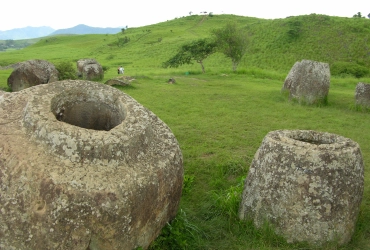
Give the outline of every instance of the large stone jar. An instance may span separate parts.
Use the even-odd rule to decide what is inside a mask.
[[[81,80],[56,82],[46,85],[40,85],[14,93],[0,93],[0,232],[0,249],[82,249],[133,249],[139,247],[146,248],[157,236],[164,225],[176,215],[181,194],[183,177],[182,155],[177,141],[169,128],[160,119],[129,96],[114,88],[100,84]]]
[[[19,91],[26,88],[41,84],[46,84],[57,81],[59,77],[59,73],[55,66],[51,63],[45,60],[39,60],[30,60],[19,63],[18,65],[10,75],[7,80],[7,85],[11,88],[13,92]]]
[[[267,220],[275,229],[276,233],[285,236],[288,242],[308,242],[314,245],[321,245],[329,242],[336,241],[340,244],[348,243],[354,231],[364,188],[364,170],[361,152],[358,144],[347,138],[333,134],[307,130],[279,130],[268,133],[265,137],[252,162],[245,184],[239,213],[240,219],[251,219],[258,228]]]
[[[319,62],[310,60],[304,60],[295,63],[291,69],[284,82],[281,92],[288,92],[290,98],[298,100],[298,102],[308,104],[326,104],[329,92],[330,84],[330,68],[328,63]]]
[[[86,80],[102,80],[104,77],[104,71],[102,66],[97,60],[89,58],[84,58],[86,59],[81,59],[77,61],[77,75],[82,78]]]

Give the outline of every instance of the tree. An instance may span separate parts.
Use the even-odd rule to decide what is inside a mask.
[[[202,72],[205,73],[203,62],[206,58],[215,52],[216,44],[208,39],[198,39],[200,40],[193,41],[187,44],[184,44],[179,50],[177,54],[162,64],[164,68],[170,67],[174,67],[176,68],[184,64],[192,64],[192,61],[195,61],[201,65]]]
[[[361,12],[356,13],[358,14],[353,15],[354,18],[365,18],[365,16],[362,16]]]
[[[233,66],[233,71],[236,71],[237,67],[245,53],[248,45],[247,43],[248,39],[247,32],[244,30],[237,27],[236,23],[228,23],[225,27],[218,29],[213,30],[212,33],[215,37],[217,48],[221,52],[227,57],[231,58]]]

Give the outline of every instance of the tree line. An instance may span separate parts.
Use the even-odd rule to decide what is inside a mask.
[[[352,16],[355,18],[367,18],[364,16],[362,16],[361,12],[359,12],[355,14]],[[370,18],[370,13],[366,16],[369,18]]]
[[[0,40],[0,51],[5,51],[9,49],[21,49],[28,46],[32,44],[32,43],[26,41],[28,40],[17,40],[17,41],[10,39],[6,39],[8,40]]]

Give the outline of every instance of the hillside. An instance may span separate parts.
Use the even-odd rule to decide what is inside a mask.
[[[28,59],[41,57],[52,62],[63,60],[75,60],[79,58],[94,57],[104,65],[111,67],[123,64],[132,72],[143,70],[161,70],[161,63],[174,54],[180,45],[189,41],[210,36],[210,31],[229,21],[233,21],[249,32],[250,36],[248,51],[238,69],[240,71],[253,68],[265,69],[280,72],[287,72],[295,62],[304,59],[321,61],[330,63],[331,67],[342,62],[358,66],[370,67],[370,39],[370,20],[359,18],[346,18],[312,14],[309,15],[270,20],[230,15],[216,15],[212,16],[193,15],[139,28],[129,28],[123,33],[114,34],[54,37],[41,39],[38,43],[21,51],[8,52],[3,54],[0,60],[0,65],[5,65]],[[213,72],[229,70],[231,66],[231,61],[220,54],[214,54],[204,62],[207,72]],[[198,65],[186,65],[177,69],[184,71],[199,70]]]
[[[359,18],[343,18],[312,14],[305,16],[300,16],[274,20],[256,25],[247,27],[253,35],[249,52],[245,60],[258,67],[264,67],[264,65],[268,65],[277,70],[285,68],[295,61],[306,59],[327,62],[332,66],[338,62],[350,62],[369,67],[370,65],[370,58],[369,54],[370,50],[370,20]]]

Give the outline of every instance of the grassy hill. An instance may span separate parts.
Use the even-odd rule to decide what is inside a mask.
[[[58,36],[43,38],[39,42],[24,49],[1,54],[0,64],[2,66],[24,60],[33,59],[40,57],[55,63],[61,60],[70,60],[74,62],[78,59],[88,57],[94,57],[104,65],[114,68],[123,63],[126,69],[133,74],[151,71],[169,72],[161,68],[161,63],[173,55],[181,44],[200,38],[209,37],[211,30],[217,28],[230,21],[235,22],[249,32],[250,36],[248,50],[239,67],[239,71],[245,71],[256,68],[286,73],[296,61],[307,59],[330,63],[331,69],[341,63],[370,67],[370,20],[362,18],[346,18],[312,14],[309,15],[270,20],[230,15],[218,15],[210,16],[196,15],[184,17],[153,25],[137,28],[129,28],[124,33],[100,35]],[[221,71],[228,72],[231,68],[231,62],[218,52],[205,61],[206,71],[217,73]],[[180,67],[180,71],[199,71],[198,65]],[[129,39],[129,43],[122,44],[123,39]]]
[[[362,150],[365,166],[365,191],[356,230],[350,243],[341,247],[331,244],[321,249],[370,249],[370,147],[370,113],[354,106],[354,88],[359,81],[370,83],[369,74],[360,79],[343,72],[332,76],[327,106],[304,106],[288,101],[280,92],[284,79],[295,62],[304,59],[328,62],[331,68],[370,67],[369,51],[370,19],[332,17],[313,14],[282,19],[268,20],[230,15],[201,16],[197,15],[184,17],[153,25],[137,28],[130,28],[123,33],[112,35],[59,36],[44,38],[25,49],[0,53],[0,66],[31,59],[43,59],[55,63],[63,61],[75,62],[81,58],[96,58],[102,65],[111,68],[106,72],[104,81],[117,75],[116,68],[123,64],[126,74],[137,78],[130,87],[117,87],[137,100],[156,114],[171,128],[179,142],[184,157],[185,183],[178,217],[155,242],[153,249],[311,249],[304,244],[288,244],[281,238],[273,234],[269,226],[257,230],[250,222],[239,221],[237,215],[244,178],[255,153],[267,132],[279,129],[309,129],[339,134],[358,142]],[[248,51],[237,71],[233,73],[231,61],[218,52],[204,61],[206,73],[202,75],[200,65],[184,65],[176,69],[163,69],[161,63],[175,54],[180,45],[189,41],[209,36],[212,29],[220,27],[230,21],[235,22],[249,32],[250,36]],[[11,70],[0,70],[0,86],[4,87]],[[176,84],[166,84],[170,77],[176,78]]]

